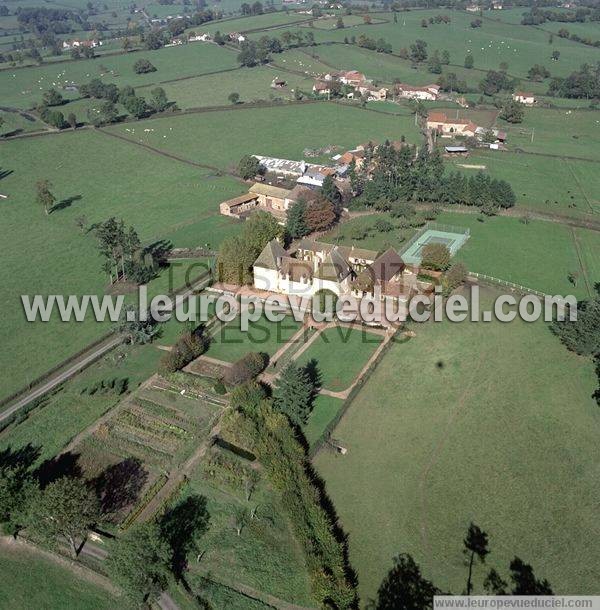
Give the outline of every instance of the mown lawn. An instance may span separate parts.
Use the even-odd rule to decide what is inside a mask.
[[[322,103],[265,108],[228,110],[175,117],[167,119],[151,119],[135,123],[135,134],[128,131],[131,127],[127,125],[116,125],[109,127],[110,131],[185,157],[195,161],[223,168],[235,167],[244,154],[255,154],[302,160],[305,148],[317,149],[328,146],[339,146],[339,153],[369,141],[399,140],[402,135],[406,136],[407,141],[417,143],[421,138],[412,116],[392,116],[364,111],[358,108],[323,102]],[[260,129],[249,129],[256,125]]]
[[[484,567],[476,566],[474,574],[475,594],[484,594],[482,583],[486,570],[494,566],[506,579],[509,561],[516,555],[533,566],[537,575],[548,579],[557,594],[599,594],[596,567],[600,560],[600,546],[589,543],[598,537],[597,508],[600,498],[598,479],[600,412],[591,396],[597,385],[592,362],[568,352],[542,323],[439,323],[415,325],[416,338],[391,347],[333,433],[349,451],[345,456],[323,451],[314,459],[318,472],[323,476],[345,531],[349,534],[351,564],[357,569],[362,602],[373,596],[397,554],[409,552],[421,566],[423,574],[443,590],[460,594],[467,580],[461,541],[471,520],[489,533],[491,552]]]
[[[344,391],[350,386],[382,341],[382,336],[364,330],[340,327],[326,329],[320,333],[318,337],[297,359],[297,364],[303,366],[314,360],[321,377],[322,388],[333,391]]]
[[[316,441],[320,438],[324,430],[337,414],[341,408],[344,401],[338,398],[320,394],[315,399],[311,413],[307,423],[303,427],[304,434],[311,448]]]
[[[12,548],[8,549],[3,546],[0,550],[0,567],[3,577],[0,586],[0,607],[16,609],[39,608],[56,609],[69,607],[81,610],[108,610],[118,607],[128,609],[129,605],[124,597],[115,598],[111,593],[51,561],[15,544]]]
[[[123,143],[99,133],[83,131],[73,133],[0,143],[0,153],[3,157],[2,169],[13,172],[1,181],[0,191],[10,196],[1,202],[3,222],[0,227],[0,237],[6,254],[1,279],[3,288],[0,300],[4,313],[0,333],[3,349],[0,359],[4,372],[0,381],[0,395],[9,394],[99,336],[106,328],[90,320],[75,325],[57,321],[41,324],[30,324],[25,321],[20,299],[21,294],[103,294],[107,283],[93,232],[83,232],[74,224],[77,217],[84,216],[87,227],[113,216],[123,219],[135,227],[144,243],[169,238],[175,246],[205,246],[217,248],[221,238],[238,230],[239,224],[218,216],[218,202],[244,192],[243,186],[231,178],[209,176],[205,172],[145,151],[129,143]],[[57,201],[80,196],[69,205],[47,216],[35,200],[35,182],[42,178],[51,180]]]
[[[249,352],[262,352],[272,356],[300,329],[300,323],[296,322],[290,315],[280,322],[273,322],[264,317],[255,322],[249,322],[247,331],[241,331],[241,317],[237,316],[234,320],[221,326],[214,335],[206,355],[227,362],[235,362]]]

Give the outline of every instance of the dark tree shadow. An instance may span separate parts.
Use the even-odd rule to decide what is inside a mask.
[[[80,478],[82,474],[81,468],[78,463],[80,454],[76,453],[67,452],[56,457],[46,460],[38,467],[34,473],[39,482],[41,488],[44,489],[48,484],[52,483],[61,478],[67,476],[67,477]]]
[[[137,501],[148,477],[147,471],[142,467],[142,463],[134,458],[128,458],[118,463],[110,466],[91,482],[101,502],[102,513],[106,515],[114,514]]]
[[[14,173],[14,170],[6,170],[0,169],[0,180],[5,178]]]
[[[382,582],[377,592],[377,600],[370,600],[366,607],[372,610],[422,610],[433,607],[433,596],[441,593],[431,582],[423,577],[419,567],[410,554],[402,554],[394,558],[394,565]]]
[[[315,390],[315,394],[322,386],[322,376],[318,366],[318,361],[314,358],[308,361],[304,367],[304,370],[308,377],[310,382],[313,386]]]
[[[82,199],[82,195],[76,195],[71,197],[66,198],[58,202],[50,209],[50,213],[54,213],[55,211],[59,211],[63,209],[69,208],[74,202]]]
[[[41,453],[41,447],[36,447],[29,443],[29,444],[14,450],[9,446],[0,452],[0,471],[5,469],[16,470],[28,470],[32,467],[39,457]]]
[[[187,497],[165,513],[160,520],[160,527],[166,540],[170,545],[172,553],[172,571],[177,579],[181,579],[186,569],[188,555],[198,549],[197,539],[207,531],[210,518],[206,505],[206,497],[196,494]]]
[[[166,240],[162,239],[164,240],[159,240],[150,244],[144,248],[144,252],[151,254],[154,260],[161,266],[167,265],[167,258],[169,253],[173,248],[173,244],[170,240]]]

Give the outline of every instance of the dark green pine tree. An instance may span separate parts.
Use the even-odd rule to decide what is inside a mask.
[[[303,237],[309,234],[310,230],[305,221],[306,204],[304,200],[299,200],[290,206],[287,216],[286,227],[289,236],[293,239]]]
[[[336,206],[336,210],[341,203],[341,194],[331,176],[326,176],[323,182],[321,189],[321,194],[328,200]]]
[[[314,388],[312,383],[305,369],[298,367],[295,362],[291,362],[284,370],[281,375],[274,393],[274,405],[278,410],[287,415],[293,424],[300,425],[306,422],[311,410]]]

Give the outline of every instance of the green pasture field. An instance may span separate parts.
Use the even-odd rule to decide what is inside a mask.
[[[370,140],[398,140],[404,134],[408,142],[418,142],[421,138],[412,116],[395,116],[366,112],[357,107],[322,102],[312,104],[283,106],[279,107],[228,110],[186,115],[167,119],[151,119],[135,123],[135,136],[136,140],[201,163],[215,165],[223,169],[235,167],[244,154],[256,154],[301,160],[305,148],[319,148],[324,146],[337,145],[342,152]],[[125,129],[131,129],[130,125],[115,125],[108,128],[112,132],[131,137]],[[248,128],[253,125],[259,126],[258,130]]]
[[[486,20],[481,28],[473,29],[470,25],[477,15],[439,9],[414,11],[398,14],[398,23],[393,23],[393,14],[377,14],[378,18],[389,19],[388,23],[352,28],[352,30],[314,30],[316,43],[331,41],[341,42],[350,35],[358,36],[363,33],[370,38],[383,38],[392,45],[393,52],[397,53],[402,48],[408,48],[417,39],[426,40],[429,52],[446,49],[451,54],[451,65],[448,70],[463,66],[465,56],[469,51],[473,55],[475,67],[482,70],[498,69],[501,62],[509,63],[509,73],[520,78],[526,78],[528,69],[535,63],[543,63],[554,75],[564,76],[576,69],[583,63],[594,63],[600,56],[600,49],[589,47],[555,36],[553,45],[548,45],[548,33],[531,27]],[[449,15],[451,21],[448,25],[434,24],[422,29],[421,20],[438,15]],[[551,50],[561,51],[560,62],[551,62]]]
[[[250,30],[261,30],[276,26],[282,26],[309,19],[311,15],[302,15],[291,12],[287,14],[284,12],[277,12],[273,13],[267,13],[262,15],[238,17],[218,21],[208,22],[199,26],[190,28],[198,33],[203,33],[207,32],[213,34],[217,31],[226,34],[235,32],[244,33]],[[278,28],[271,32],[259,32],[260,35],[267,34],[271,36],[278,36],[280,32]]]
[[[327,73],[331,71],[331,67],[321,62],[314,57],[314,53],[301,49],[289,49],[273,57],[271,64],[277,68],[286,69],[301,72],[310,78]]]
[[[46,125],[39,120],[30,120],[22,116],[16,112],[12,112],[0,111],[0,118],[3,122],[0,128],[0,136],[15,135],[19,133],[23,133],[35,131],[42,131],[46,129]]]
[[[471,236],[456,254],[456,259],[464,261],[470,271],[482,273],[550,294],[573,294],[579,297],[589,297],[583,280],[574,287],[568,280],[569,272],[583,273],[578,258],[571,228],[554,222],[532,220],[526,225],[517,218],[493,217],[480,222],[475,214],[461,214],[445,212],[437,218],[437,222],[471,229]],[[586,267],[586,272],[592,283],[600,280],[597,264],[588,267],[587,263],[600,244],[600,233],[585,229],[577,229],[577,233],[584,245],[583,250],[589,253],[583,263]]]
[[[507,579],[509,561],[516,555],[532,565],[538,577],[547,578],[556,594],[596,594],[599,589],[594,567],[600,560],[600,548],[590,543],[590,533],[597,531],[596,508],[600,500],[598,480],[600,413],[591,395],[597,386],[592,361],[568,352],[542,323],[432,323],[413,326],[416,336],[408,342],[392,346],[332,434],[349,450],[345,456],[323,451],[314,459],[350,541],[350,562],[358,570],[359,590],[363,603],[374,594],[398,553],[411,553],[427,577],[443,590],[459,594],[464,590],[467,574],[461,543],[471,520],[488,533],[491,553],[486,557],[486,565],[474,567],[474,594],[485,594],[481,583],[491,566]],[[492,294],[487,294],[485,304],[491,303]]]
[[[311,448],[319,438],[327,426],[337,414],[343,405],[343,400],[323,394],[318,394],[315,399],[312,410],[307,423],[303,427],[304,434]]]
[[[236,54],[229,49],[212,44],[198,42],[151,51],[145,51],[50,64],[37,67],[0,70],[0,88],[2,92],[2,104],[19,108],[31,108],[41,102],[43,92],[53,87],[61,92],[65,98],[78,98],[78,93],[62,91],[63,86],[72,82],[78,85],[88,82],[93,78],[99,78],[106,83],[113,83],[120,87],[130,85],[135,87],[143,85],[158,84],[163,81],[203,74],[237,67]],[[140,58],[147,59],[158,69],[154,72],[137,75],[133,69],[133,64]]]
[[[364,26],[364,20],[362,15],[341,15],[345,28],[343,29],[351,28],[351,32],[357,27]],[[321,30],[333,30],[337,28],[338,17],[328,17],[315,20],[314,23],[314,28]],[[377,17],[372,18],[372,22],[373,24],[386,22],[385,21],[377,18]]]
[[[512,150],[519,148],[526,151],[565,156],[594,159],[600,162],[600,112],[587,109],[578,110],[562,109],[528,108],[525,112],[524,121],[519,124],[510,124],[498,119],[498,127],[506,131],[508,135],[507,146]]]
[[[3,576],[0,587],[0,606],[7,608],[58,608],[71,607],[80,610],[110,610],[116,607],[128,608],[129,604],[123,596],[118,598],[99,586],[77,575],[55,562],[39,555],[35,552],[16,543],[9,548],[3,547],[0,551],[0,568]]]
[[[551,32],[557,33],[561,29],[567,29],[570,34],[575,34],[583,38],[590,38],[595,41],[600,39],[600,25],[598,22],[572,23],[548,22],[542,24],[540,27]]]
[[[100,133],[80,131],[0,143],[3,170],[12,171],[0,184],[0,191],[9,197],[0,203],[3,215],[0,236],[7,255],[5,270],[1,276],[3,287],[1,302],[5,313],[0,332],[4,349],[0,359],[5,373],[0,383],[0,395],[9,394],[99,336],[107,327],[89,319],[81,323],[64,324],[56,320],[48,323],[28,324],[24,318],[19,294],[103,294],[107,283],[93,233],[83,233],[75,224],[76,217],[85,216],[87,226],[114,216],[134,225],[145,244],[160,239],[171,239],[175,246],[201,246],[218,247],[218,239],[239,229],[239,222],[228,226],[224,217],[218,217],[218,202],[244,192],[245,188],[230,178],[210,176],[208,172],[162,157]],[[41,178],[50,178],[57,201],[82,196],[66,207],[47,216],[35,200],[35,182]],[[13,353],[23,354],[16,360]]]
[[[296,360],[298,366],[303,366],[312,361],[316,361],[317,367],[321,377],[322,388],[336,392],[343,391],[349,388],[382,341],[381,335],[372,333],[367,330],[335,326],[335,328],[328,328],[321,332],[318,337]]]
[[[580,274],[580,282],[587,277],[592,292],[600,281],[600,240],[597,233],[574,227],[573,231],[580,256],[585,270],[585,274]]]
[[[239,93],[241,102],[251,102],[257,100],[267,100],[275,98],[294,99],[293,90],[298,89],[307,92],[312,90],[313,81],[296,75],[283,72],[267,67],[245,68],[228,73],[209,75],[183,80],[163,86],[167,94],[168,99],[176,102],[179,107],[183,109],[207,106],[228,106],[232,104],[227,97],[233,92]],[[271,82],[276,77],[285,79],[288,85],[282,89],[271,89]],[[145,88],[138,88],[138,95],[149,95],[152,87]]]
[[[513,187],[519,207],[577,217],[594,218],[600,210],[598,203],[598,198],[593,196],[600,190],[599,163],[586,161],[566,160],[558,157],[522,154],[509,154],[496,151],[485,151],[481,150],[468,157],[447,162],[447,170],[452,169],[452,164],[459,170],[469,175],[473,175],[479,171],[483,171],[495,178],[507,180]],[[464,165],[477,167],[465,168]],[[480,170],[477,166],[481,166],[485,169]]]
[[[415,86],[422,86],[435,83],[440,75],[429,73],[424,66],[416,70],[410,61],[402,59],[393,55],[379,53],[353,45],[337,44],[330,45],[319,45],[308,50],[306,56],[312,56],[328,66],[328,72],[333,69],[358,70],[364,73],[370,79],[386,83],[391,83],[396,79]],[[443,73],[453,72],[460,78],[466,80],[469,85],[475,87],[485,73],[479,70],[468,70],[460,66],[443,66]]]
[[[237,316],[234,320],[221,326],[214,335],[211,343],[206,353],[207,356],[227,362],[235,362],[249,352],[262,352],[272,356],[287,343],[290,339],[300,328],[300,323],[296,322],[292,316],[287,316],[282,322],[273,322],[264,317],[255,322],[248,322],[248,331],[241,331],[241,317]]]

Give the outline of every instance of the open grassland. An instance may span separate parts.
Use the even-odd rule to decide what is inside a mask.
[[[476,68],[486,70],[499,68],[500,63],[505,62],[509,64],[509,73],[520,78],[526,78],[528,69],[535,63],[541,63],[550,69],[553,75],[564,76],[576,69],[583,63],[593,63],[600,58],[600,49],[589,47],[555,36],[552,46],[548,44],[548,33],[532,27],[486,20],[481,28],[474,29],[469,25],[477,16],[472,14],[441,9],[411,11],[398,14],[398,23],[393,23],[393,14],[377,14],[390,22],[349,29],[321,30],[313,28],[317,43],[330,41],[343,42],[345,37],[365,35],[373,39],[383,38],[392,45],[394,54],[403,48],[408,49],[417,38],[427,42],[429,51],[447,49],[451,55],[451,68],[463,66],[465,56],[469,51],[473,55]],[[452,21],[448,24],[431,24],[426,28],[421,28],[421,21],[437,15],[448,15]],[[560,62],[551,62],[551,50],[560,50]]]
[[[0,567],[3,577],[0,586],[0,606],[4,608],[22,609],[29,608],[43,608],[54,609],[68,607],[84,610],[108,610],[118,607],[128,609],[129,605],[123,597],[117,598],[88,579],[81,577],[54,561],[41,556],[34,551],[15,544],[8,547],[4,544],[0,550]]]
[[[456,255],[456,259],[464,261],[470,271],[482,273],[550,294],[574,294],[579,297],[589,296],[583,281],[575,287],[568,280],[569,273],[575,272],[582,273],[571,228],[557,223],[535,220],[525,224],[515,218],[497,217],[480,222],[475,215],[444,213],[438,217],[437,222],[468,228],[472,231],[469,239]],[[578,234],[585,243],[586,250],[591,253],[595,251],[600,243],[600,233],[578,228]],[[600,281],[597,264],[588,268],[584,259],[585,270],[591,281]]]
[[[10,197],[1,203],[3,218],[0,235],[7,257],[2,275],[3,292],[0,301],[5,312],[0,334],[4,348],[1,360],[4,370],[0,384],[0,396],[12,392],[96,338],[106,329],[88,318],[87,322],[66,324],[56,320],[43,324],[28,324],[24,317],[19,294],[102,294],[107,283],[93,233],[82,232],[75,224],[76,217],[84,216],[87,227],[114,216],[134,225],[145,244],[160,239],[171,239],[176,246],[208,246],[216,249],[221,238],[237,229],[239,225],[217,215],[219,201],[242,193],[244,188],[233,179],[208,176],[206,172],[143,150],[101,134],[87,131],[1,143],[4,170],[13,172],[1,181],[0,190]],[[42,178],[51,179],[56,199],[72,203],[47,216],[35,200],[35,182]],[[12,357],[16,352],[22,355],[20,359]]]
[[[242,69],[226,73],[203,76],[179,81],[163,85],[169,100],[176,102],[181,109],[211,106],[226,106],[231,104],[227,97],[233,92],[239,93],[241,102],[251,102],[257,100],[269,100],[274,98],[293,99],[295,89],[310,91],[312,87],[313,81],[294,74],[285,73],[268,67],[259,67],[248,69]],[[270,86],[274,78],[283,78],[287,84],[283,89],[274,89]],[[152,89],[138,89],[139,94],[144,95]]]
[[[2,125],[0,128],[0,136],[14,135],[21,133],[36,131],[40,131],[46,129],[45,124],[38,120],[30,116],[25,117],[16,112],[10,112],[0,111],[0,118],[2,121]]]
[[[288,602],[312,607],[313,603],[307,571],[302,551],[294,539],[288,522],[276,493],[265,479],[257,465],[249,462],[226,450],[214,447],[206,455],[200,467],[192,474],[187,492],[200,493],[207,498],[207,507],[211,516],[209,529],[202,539],[203,556],[200,563],[190,562],[189,579],[195,591],[201,584],[200,577],[208,574],[217,581],[235,587],[239,584],[249,586],[258,591],[276,596]],[[236,515],[244,510],[249,511],[256,509],[255,517],[249,520],[238,535],[236,529]],[[257,476],[258,482],[249,499],[246,493],[246,480],[252,476]]]
[[[328,66],[328,72],[335,68],[348,70],[355,69],[364,73],[369,79],[390,84],[396,79],[415,86],[422,86],[434,83],[439,79],[439,75],[429,73],[425,68],[415,69],[411,61],[399,58],[393,55],[383,54],[353,45],[338,44],[322,45],[307,50],[307,57],[312,57]],[[453,72],[461,79],[465,79],[470,86],[475,87],[484,74],[478,70],[467,70],[462,66],[444,66],[443,73]]]
[[[412,116],[389,116],[365,111],[355,107],[323,103],[266,108],[218,111],[207,114],[194,114],[166,119],[152,119],[135,123],[135,135],[127,131],[131,127],[124,125],[110,126],[110,131],[185,157],[194,161],[217,166],[224,169],[235,166],[244,154],[255,154],[301,160],[305,148],[316,149],[322,147],[336,145],[343,151],[370,140],[399,140],[403,134],[409,142],[417,142],[421,139]]]
[[[562,29],[566,29],[571,34],[575,34],[583,38],[589,38],[595,41],[600,40],[600,24],[597,22],[588,22],[583,23],[577,23],[546,22],[540,26],[540,27],[547,31],[556,33]]]
[[[160,49],[155,51],[145,51],[77,61],[70,61],[27,68],[0,71],[0,89],[2,93],[2,104],[19,108],[32,108],[41,102],[44,91],[54,88],[62,92],[65,98],[74,98],[79,95],[75,92],[61,91],[64,86],[73,83],[80,85],[89,81],[93,78],[99,78],[105,83],[113,83],[120,87],[126,85],[137,86],[157,84],[163,81],[204,74],[237,67],[236,54],[229,49],[212,44],[198,43]],[[134,63],[141,58],[148,59],[158,70],[144,74],[136,74],[133,69]]]
[[[209,22],[193,28],[197,32],[207,32],[213,34],[217,31],[226,34],[236,32],[240,33],[255,30],[259,31],[265,28],[270,28],[276,26],[282,26],[310,19],[310,15],[304,15],[293,13],[277,12],[275,13],[268,13],[261,15],[240,17],[240,15],[232,19],[226,19],[218,21]],[[271,35],[279,36],[277,28]]]
[[[314,52],[303,49],[289,49],[275,56],[271,63],[275,66],[285,68],[291,71],[301,72],[308,77],[320,75],[329,72],[331,68],[314,57]]]
[[[327,17],[315,20],[313,24],[316,29],[330,30],[337,29],[338,21],[339,17]],[[353,28],[364,25],[364,17],[361,15],[340,15],[342,19],[345,28]],[[384,23],[386,20],[379,19],[376,17],[372,19],[372,23]]]
[[[451,163],[468,175],[472,175],[481,170],[495,178],[507,180],[512,186],[516,196],[518,206],[540,211],[594,219],[600,210],[597,194],[600,189],[600,163],[535,155],[504,153],[497,151],[485,151],[481,150],[465,159],[454,160],[448,163],[448,168],[452,167]]]
[[[383,340],[381,335],[372,333],[365,329],[336,326],[322,331],[314,342],[297,358],[297,365],[304,366],[309,363],[316,365],[320,378],[320,382],[323,388],[335,392],[344,391],[352,385],[361,371]]]
[[[262,352],[272,356],[287,343],[292,336],[300,329],[300,323],[296,322],[293,317],[287,316],[280,322],[272,322],[264,316],[255,322],[249,322],[247,331],[241,331],[241,317],[237,315],[234,320],[221,326],[214,335],[206,355],[227,362],[235,362],[249,352]]]
[[[591,395],[597,385],[592,362],[568,352],[542,323],[439,323],[414,326],[416,338],[390,349],[333,433],[348,450],[346,456],[321,451],[314,462],[324,478],[349,539],[351,564],[357,569],[361,599],[373,597],[397,553],[409,552],[422,567],[423,574],[443,590],[458,594],[464,589],[467,573],[461,544],[470,520],[489,532],[491,553],[486,559],[487,569],[494,567],[506,578],[509,561],[516,555],[534,566],[537,575],[548,579],[557,594],[598,594],[596,567],[600,559],[600,547],[589,542],[599,536],[596,514],[600,490],[598,474],[600,413]],[[475,594],[483,594],[484,568],[474,568]]]
[[[511,125],[499,119],[498,127],[508,133],[508,147],[512,150],[519,148],[528,152],[535,152],[556,155],[560,155],[600,160],[600,112],[587,109],[578,110],[567,110],[536,108],[525,109],[525,114],[523,123]]]

